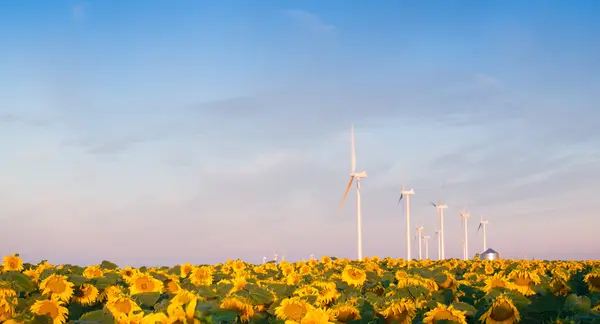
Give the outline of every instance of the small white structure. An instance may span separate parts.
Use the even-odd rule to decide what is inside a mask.
[[[482,260],[496,260],[500,259],[500,254],[494,250],[490,248],[480,254],[479,257]]]

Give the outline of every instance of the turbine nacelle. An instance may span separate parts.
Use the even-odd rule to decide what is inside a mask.
[[[404,190],[401,190],[401,194],[404,195],[414,195],[415,193],[414,189],[406,190],[402,189]]]
[[[351,173],[350,176],[351,177],[358,179],[363,178],[368,178],[366,170],[363,169],[361,172],[355,173]]]

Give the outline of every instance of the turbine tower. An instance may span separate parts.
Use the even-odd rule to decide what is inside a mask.
[[[412,260],[411,255],[411,246],[410,239],[411,235],[410,218],[410,197],[416,193],[413,189],[407,190],[406,190],[404,186],[404,182],[403,180],[402,186],[400,198],[399,197],[398,203],[398,205],[405,195],[406,197],[406,240],[407,258],[408,261]]]
[[[470,217],[470,213],[466,212],[466,210],[462,209],[464,210],[458,212],[462,220],[464,237],[463,238],[463,259],[466,260],[468,259],[468,233],[467,228],[468,218]]]
[[[425,248],[425,259],[429,259],[429,256],[428,241],[430,238],[430,236],[423,236],[422,239],[423,237]]]
[[[416,228],[416,233],[415,237],[418,241],[418,256],[419,260],[422,260],[422,246],[421,242],[422,236],[422,232],[424,229],[424,227],[422,226]]]
[[[446,209],[449,207],[445,204],[441,204],[439,201],[436,205],[436,203],[431,203],[436,209],[439,215],[440,221],[439,238],[438,236],[439,243],[441,247],[441,259],[445,259],[445,253],[444,232],[444,209]]]
[[[438,260],[440,260],[442,259],[441,248],[441,243],[440,236],[441,230],[438,230],[435,232],[434,239],[437,239],[438,247]]]
[[[487,249],[487,243],[486,228],[489,221],[485,221],[481,218],[477,231],[479,232],[480,229],[482,229],[483,235],[483,251],[486,251]]]
[[[340,212],[345,200],[348,193],[352,185],[353,181],[356,181],[357,205],[357,237],[358,260],[362,262],[362,222],[361,207],[360,184],[360,179],[367,178],[367,174],[364,169],[360,172],[356,174],[356,158],[355,154],[354,131],[354,127],[355,126],[351,125],[351,166],[350,179],[338,210]]]

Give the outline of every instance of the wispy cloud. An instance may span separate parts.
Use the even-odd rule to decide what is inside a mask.
[[[304,27],[309,29],[315,32],[324,33],[330,33],[336,30],[335,26],[322,20],[319,16],[313,13],[307,11],[301,10],[284,10],[283,13],[289,17],[295,20],[299,23]]]

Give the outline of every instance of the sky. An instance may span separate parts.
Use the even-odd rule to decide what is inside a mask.
[[[309,254],[356,258],[356,196],[353,188],[340,213],[338,209],[350,172],[350,126],[354,123],[358,170],[366,169],[369,177],[361,181],[364,256],[406,257],[405,208],[397,203],[402,184],[417,191],[412,198],[412,226],[422,225],[431,237],[440,226],[433,201],[449,204],[445,218],[446,256],[462,258],[460,208],[470,211],[468,231],[471,255],[482,250],[482,235],[476,230],[480,219],[488,220],[488,245],[506,258],[569,259],[599,259],[600,200],[594,200],[600,185],[600,43],[595,41],[600,30],[599,1],[418,1],[345,2],[323,1],[115,1],[5,1],[0,7],[0,217],[0,254],[19,253],[28,262],[92,264],[108,259],[120,265],[169,265],[187,262],[208,264],[237,258],[256,263],[276,253],[290,260],[308,259]],[[429,240],[429,255],[437,258],[437,241]]]

